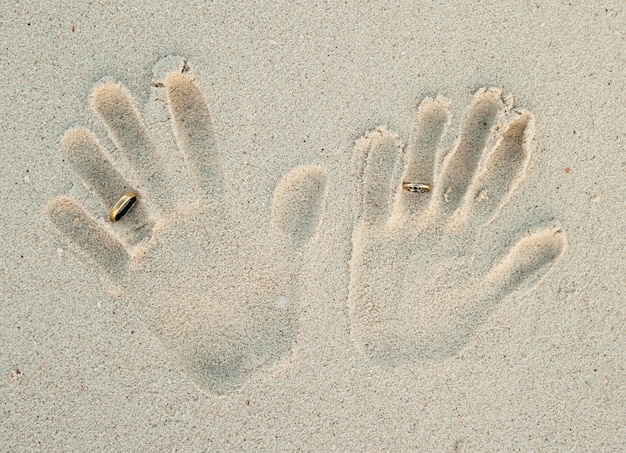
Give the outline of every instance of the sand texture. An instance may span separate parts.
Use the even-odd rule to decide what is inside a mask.
[[[623,451],[626,447],[626,173],[626,3],[456,2],[438,5],[425,2],[348,4],[334,2],[138,3],[133,6],[104,2],[4,3],[2,24],[0,265],[0,451]],[[110,209],[126,193],[135,202],[115,214]]]

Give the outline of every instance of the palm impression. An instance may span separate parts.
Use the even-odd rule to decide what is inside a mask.
[[[518,238],[512,245],[496,239],[498,232],[493,230],[494,221],[525,176],[533,142],[534,120],[531,112],[513,109],[497,89],[484,89],[477,92],[465,115],[458,140],[447,155],[438,152],[439,143],[450,118],[444,98],[426,99],[420,105],[411,140],[405,154],[397,136],[383,127],[367,134],[356,143],[353,155],[357,189],[354,198],[354,222],[349,303],[353,338],[358,348],[373,361],[389,366],[419,360],[440,360],[454,355],[466,344],[477,327],[487,316],[492,308],[511,292],[536,282],[551,266],[564,249],[565,237],[558,228],[546,228]]]
[[[240,384],[254,372],[277,362],[291,350],[297,334],[298,315],[299,273],[302,262],[301,251],[316,230],[326,177],[320,168],[311,166],[298,167],[283,178],[274,194],[271,229],[259,232],[252,225],[240,225],[237,208],[230,205],[224,189],[224,177],[206,103],[200,89],[183,65],[183,69],[169,73],[160,85],[165,91],[175,142],[186,160],[192,191],[181,197],[166,162],[151,135],[127,91],[120,84],[108,83],[96,87],[91,97],[92,108],[105,125],[118,152],[132,168],[131,174],[126,174],[90,131],[80,127],[67,131],[62,141],[62,152],[76,173],[101,203],[102,210],[91,216],[78,201],[65,197],[53,200],[48,207],[49,217],[68,242],[90,262],[94,262],[123,288],[123,295],[138,309],[140,317],[165,345],[173,359],[208,391],[222,394]],[[137,192],[139,201],[119,222],[110,222],[108,209],[126,192]],[[250,237],[258,238],[257,246],[250,246]]]

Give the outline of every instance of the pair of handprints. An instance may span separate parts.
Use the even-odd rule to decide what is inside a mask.
[[[174,138],[186,161],[193,191],[181,198],[160,151],[127,90],[116,82],[97,85],[91,97],[92,108],[105,125],[124,165],[118,165],[91,131],[80,127],[65,132],[61,150],[78,176],[107,210],[126,192],[139,193],[139,201],[120,222],[106,224],[107,215],[91,216],[78,201],[63,196],[52,201],[47,210],[52,222],[74,249],[119,284],[146,324],[194,379],[211,392],[224,393],[241,384],[253,373],[280,362],[295,345],[299,319],[298,301],[301,284],[302,251],[316,234],[324,208],[326,173],[320,166],[299,166],[284,176],[274,192],[271,229],[258,238],[258,246],[250,251],[237,241],[244,232],[236,222],[237,212],[225,195],[224,176],[207,105],[201,90],[185,66],[167,75],[163,83]],[[534,138],[534,116],[528,111],[515,109],[497,88],[478,90],[465,113],[458,138],[448,152],[440,145],[451,118],[445,98],[425,99],[419,106],[410,142],[405,148],[396,134],[383,127],[367,133],[355,144],[352,158],[354,175],[352,252],[348,304],[354,346],[368,359],[385,366],[445,359],[457,354],[491,310],[506,295],[541,278],[565,248],[565,237],[557,227],[545,228],[521,236],[511,242],[498,241],[485,232],[525,178]]]

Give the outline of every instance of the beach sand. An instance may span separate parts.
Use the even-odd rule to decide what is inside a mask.
[[[474,2],[434,6],[427,2],[348,4],[308,2],[160,3],[58,2],[56,6],[4,2],[2,21],[0,273],[0,451],[622,451],[626,445],[626,211],[626,139],[623,122],[626,100],[626,4],[617,0],[590,5],[584,2]],[[129,191],[138,202],[117,222],[109,220],[111,206]]]

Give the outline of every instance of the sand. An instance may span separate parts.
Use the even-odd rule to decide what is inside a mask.
[[[331,2],[143,3],[134,6],[94,2],[5,3],[2,14],[1,155],[0,451],[622,451],[626,446],[626,221],[625,84],[626,8],[623,2],[478,2],[436,5],[425,2],[349,4]],[[139,200],[117,223],[109,219],[110,209],[123,194],[133,192]]]

